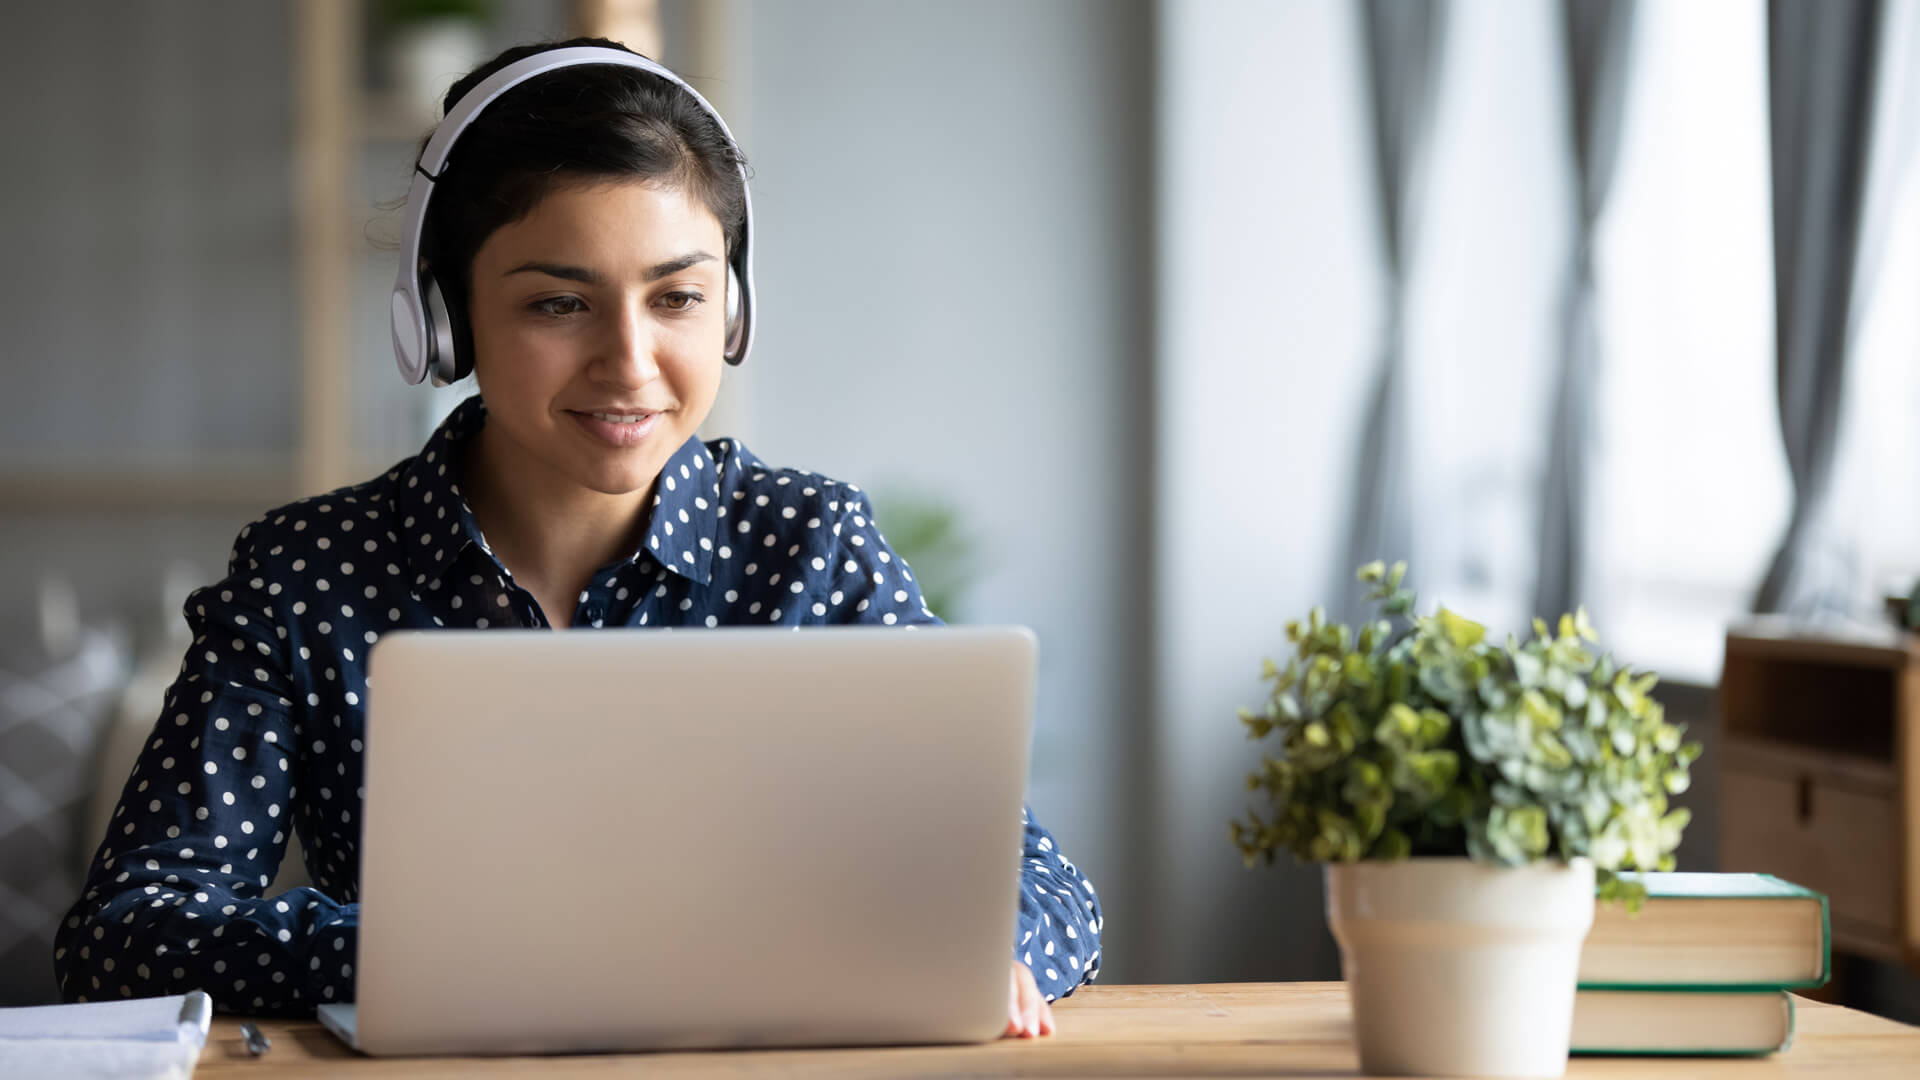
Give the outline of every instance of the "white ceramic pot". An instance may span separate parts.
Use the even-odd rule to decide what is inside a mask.
[[[1565,1072],[1580,952],[1595,912],[1595,872],[1588,859],[1503,869],[1462,858],[1416,858],[1402,861],[1331,864],[1326,867],[1328,919],[1339,946],[1354,1013],[1354,1034],[1364,1073],[1384,1075],[1526,1077],[1559,1077]]]
[[[441,99],[453,83],[477,65],[487,56],[485,28],[469,19],[456,17],[439,17],[410,22],[394,29],[387,44],[387,62],[397,104],[411,122],[430,127],[441,118]]]

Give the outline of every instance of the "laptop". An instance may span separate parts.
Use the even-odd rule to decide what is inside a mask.
[[[397,631],[382,638],[370,655],[356,1003],[321,1005],[319,1019],[352,1047],[371,1055],[461,1055],[985,1042],[1000,1036],[1005,1024],[1036,667],[1036,639],[1026,628],[837,628],[665,631]]]

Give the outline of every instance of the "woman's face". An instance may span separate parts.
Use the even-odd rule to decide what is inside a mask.
[[[558,478],[609,496],[643,492],[711,410],[723,366],[726,270],[723,229],[711,212],[676,187],[623,181],[563,186],[548,194],[528,215],[495,231],[483,243],[471,264],[470,317],[475,348],[474,371],[489,412],[487,430],[505,438],[499,448]]]

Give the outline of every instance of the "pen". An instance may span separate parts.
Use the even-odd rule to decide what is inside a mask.
[[[203,1043],[209,1030],[213,1011],[211,997],[203,991],[195,990],[184,995],[178,1021],[181,1026],[191,1028],[198,1041]]]
[[[271,1041],[252,1022],[243,1020],[239,1026],[241,1036],[249,1053],[256,1057],[263,1055],[271,1048]]]

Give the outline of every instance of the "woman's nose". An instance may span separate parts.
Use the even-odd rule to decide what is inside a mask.
[[[639,386],[656,379],[660,370],[655,354],[655,328],[644,307],[627,306],[615,321],[597,357],[596,365],[604,379],[624,385]]]

